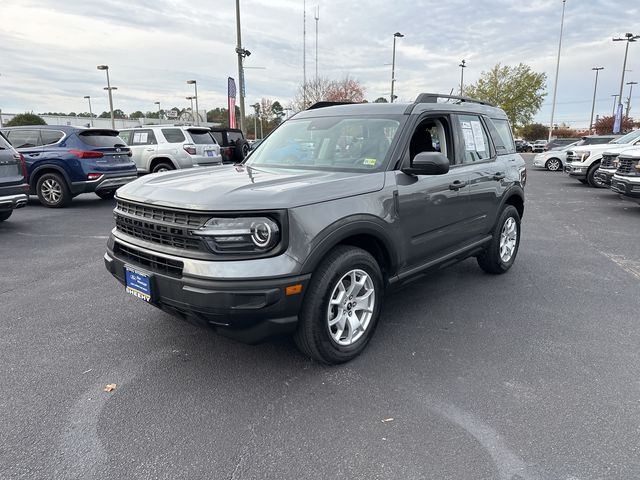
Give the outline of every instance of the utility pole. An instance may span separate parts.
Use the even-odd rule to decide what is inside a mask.
[[[593,126],[593,119],[595,106],[596,94],[598,79],[598,77],[599,71],[604,69],[604,67],[593,67],[592,70],[596,72],[594,89],[592,105],[590,120],[589,127],[589,129],[590,133]]]
[[[238,91],[239,95],[240,119],[239,125],[244,134],[244,118],[245,114],[244,95],[244,82],[243,59],[251,53],[242,47],[241,35],[240,8],[240,0],[236,0],[236,19],[237,39],[236,54],[237,52],[238,67],[239,87]]]
[[[552,134],[556,102],[557,88],[558,80],[561,49],[563,32],[563,27],[565,12],[566,0],[563,0],[563,5],[562,12],[560,33],[558,49],[556,71],[554,86],[551,117],[549,130],[548,141],[551,141]]]
[[[632,93],[633,85],[635,85],[639,82],[632,81],[630,82],[625,83],[630,86],[629,97],[628,95],[627,101],[626,114],[626,118],[629,118],[630,109],[630,105]]]
[[[306,85],[306,0],[304,0],[303,3],[303,110],[306,110],[307,106],[307,101],[306,92],[307,94]]]
[[[390,103],[393,103],[395,98],[394,92],[395,76],[395,61],[396,43],[396,39],[404,37],[404,35],[399,32],[395,32],[393,36],[393,42],[392,65],[392,71],[391,86],[391,90]]]
[[[625,73],[628,54],[629,44],[632,42],[636,42],[640,37],[640,35],[635,35],[632,33],[626,33],[624,37],[614,38],[613,39],[614,42],[625,41],[626,43],[625,52],[622,70],[621,80],[619,93],[618,98],[618,112],[622,113],[622,98],[624,83],[624,79]],[[614,120],[614,130],[615,130],[616,124]],[[620,133],[614,131],[613,133]],[[617,118],[617,111],[616,116]]]
[[[463,90],[464,74],[464,68],[466,68],[466,61],[463,59],[459,65],[460,68],[461,66],[461,71],[460,90],[460,95],[462,98],[463,94]]]
[[[315,41],[315,78],[316,84],[318,81],[318,32],[319,10],[319,6],[316,6],[314,18],[315,18],[315,32],[316,36]]]
[[[107,85],[104,89],[108,91],[108,95],[110,108],[110,114],[112,126],[112,129],[115,130],[115,122],[113,105],[112,94],[112,90],[116,90],[118,87],[111,87],[110,83],[109,72],[109,65],[98,65],[96,69],[106,71]]]
[[[91,105],[90,96],[84,96],[84,98],[88,100],[89,109],[90,117],[90,124],[92,128],[94,126],[93,119],[92,109]]]

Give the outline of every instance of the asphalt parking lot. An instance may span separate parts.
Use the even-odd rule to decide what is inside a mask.
[[[67,210],[44,209],[34,200],[0,227],[0,478],[273,479],[561,479],[640,478],[640,241],[640,205],[626,201],[607,190],[594,190],[562,174],[530,169],[520,252],[513,270],[502,276],[484,275],[472,259],[416,282],[387,299],[376,336],[363,355],[345,366],[323,367],[309,361],[286,339],[256,346],[244,345],[175,319],[126,294],[104,268],[102,257],[111,224],[113,203],[90,195],[78,196]],[[117,384],[111,393],[103,391],[106,384]]]

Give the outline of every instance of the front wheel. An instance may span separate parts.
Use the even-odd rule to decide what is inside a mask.
[[[321,363],[330,364],[339,364],[353,359],[363,351],[373,334],[379,317],[383,298],[383,281],[380,267],[375,259],[367,252],[357,247],[339,246],[326,257],[314,273],[307,290],[299,317],[299,325],[294,337],[297,345],[302,352]]]
[[[488,273],[495,274],[500,274],[504,273],[510,269],[514,262],[518,251],[520,238],[520,217],[516,208],[511,205],[507,205],[503,210],[495,227],[492,234],[492,239],[489,245],[483,253],[477,257],[477,261],[482,270]]]
[[[561,161],[557,158],[551,158],[546,162],[545,166],[547,170],[552,171],[559,171],[562,166],[562,165]]]
[[[589,169],[586,179],[588,184],[592,187],[597,188],[605,188],[606,184],[599,178],[595,176],[596,173],[599,167],[599,164],[595,165]]]

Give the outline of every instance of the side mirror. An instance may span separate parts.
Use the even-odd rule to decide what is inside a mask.
[[[401,169],[403,172],[410,175],[440,175],[448,173],[450,165],[449,160],[445,155],[440,152],[421,152],[414,157],[410,167]]]

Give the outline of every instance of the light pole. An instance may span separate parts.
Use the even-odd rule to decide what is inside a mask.
[[[110,114],[112,125],[112,129],[116,130],[115,129],[115,124],[113,104],[112,95],[112,90],[116,90],[118,88],[111,87],[110,83],[109,72],[109,65],[98,65],[96,69],[106,71],[107,86],[104,90],[108,90],[108,94],[110,109]]]
[[[552,108],[548,140],[551,141],[553,126],[555,110],[558,80],[560,59],[561,47],[562,43],[563,27],[565,12],[566,0],[563,0],[563,5],[562,12],[560,33],[558,49],[556,71],[552,104]]]
[[[239,90],[240,124],[240,128],[244,133],[244,118],[245,114],[244,97],[244,79],[243,62],[244,58],[250,55],[250,52],[242,47],[240,21],[240,0],[236,0],[236,18],[237,40],[237,45],[235,50],[237,54],[238,68],[238,74],[240,86]]]
[[[88,100],[89,111],[90,115],[90,124],[92,127],[94,126],[93,121],[92,107],[91,106],[90,96],[83,96],[85,97],[83,98]]]
[[[590,132],[593,127],[593,119],[595,106],[596,94],[598,79],[598,77],[599,71],[604,69],[604,67],[593,67],[591,70],[596,72],[595,80],[593,97],[591,113],[589,128]]]
[[[620,87],[618,99],[618,111],[622,112],[622,96],[623,92],[624,80],[627,58],[628,54],[629,44],[636,41],[640,38],[640,35],[635,35],[632,33],[626,33],[624,38],[613,38],[613,42],[625,41],[626,43],[625,52],[622,71]],[[616,125],[614,121],[614,131]],[[620,133],[615,131],[612,133]]]
[[[189,84],[193,84],[194,85],[195,93],[194,95],[196,112],[196,125],[199,125],[199,115],[198,102],[197,85],[197,81],[195,80],[189,80],[185,83]]]
[[[460,95],[462,98],[463,94],[463,90],[464,72],[464,68],[466,68],[466,61],[463,59],[459,65],[460,68],[461,66],[461,71],[460,90]]]
[[[193,96],[187,96],[186,99],[189,100],[190,100],[192,119],[196,117],[193,117],[193,101],[195,97]]]
[[[404,35],[399,32],[395,32],[393,36],[393,44],[392,65],[391,88],[391,92],[390,103],[393,103],[395,98],[394,94],[395,72],[395,61],[396,43],[396,39],[404,37]]]
[[[316,8],[314,12],[315,24],[315,78],[317,84],[318,78],[318,33],[319,11],[319,6],[316,6]]]
[[[630,105],[632,93],[633,85],[639,84],[637,83],[639,82],[632,81],[630,82],[625,83],[630,86],[629,95],[627,101],[626,114],[626,118],[629,118],[630,109]]]
[[[260,104],[258,103],[256,103],[251,106],[253,107],[255,111],[254,120],[254,139],[257,139],[257,119],[260,109]]]
[[[160,103],[161,102],[157,101],[153,103],[158,106],[158,119],[161,120],[161,108]]]

